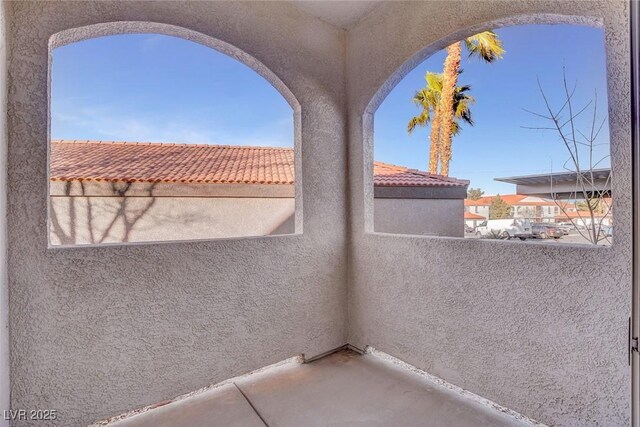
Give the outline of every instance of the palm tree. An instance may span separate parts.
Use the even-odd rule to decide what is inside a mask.
[[[440,152],[440,146],[441,136],[439,107],[440,103],[443,84],[443,73],[427,72],[425,76],[426,85],[414,95],[413,102],[422,109],[421,113],[410,120],[407,126],[407,130],[410,135],[413,132],[416,126],[427,126],[431,121],[429,166],[429,173],[438,174],[438,167]],[[460,131],[460,120],[472,125],[474,124],[471,116],[470,105],[475,102],[474,98],[467,93],[471,88],[467,85],[455,88],[452,109],[452,114],[451,135],[457,135]]]
[[[452,155],[452,139],[454,127],[454,100],[458,77],[460,73],[460,65],[462,49],[462,40],[447,47],[447,55],[444,64],[441,97],[439,117],[440,137],[440,151],[441,175],[449,176],[449,165]],[[489,64],[503,57],[504,51],[501,41],[493,31],[485,31],[474,35],[464,40],[465,45],[470,57],[479,57]]]
[[[442,88],[442,74],[427,72],[425,76],[426,85],[414,95],[412,100],[417,106],[422,108],[420,115],[414,117],[408,122],[407,130],[410,135],[413,132],[416,126],[427,126],[431,120],[429,167],[429,172],[433,173],[437,173],[439,154],[439,117],[436,113],[440,100],[440,96]]]

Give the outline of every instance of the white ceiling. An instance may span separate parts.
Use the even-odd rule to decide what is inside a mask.
[[[309,14],[341,28],[348,29],[356,25],[359,20],[373,10],[380,2],[380,0],[353,0],[349,1],[329,0],[322,1],[314,0],[292,0],[292,3],[300,9]]]

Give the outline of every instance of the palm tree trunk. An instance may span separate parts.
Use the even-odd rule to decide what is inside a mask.
[[[462,46],[461,42],[457,42],[447,47],[447,56],[444,63],[443,78],[443,85],[441,94],[440,107],[437,114],[440,119],[440,175],[449,176],[449,166],[452,156],[452,139],[454,92],[458,80]]]
[[[433,174],[438,174],[438,165],[440,150],[440,121],[439,116],[436,111],[431,124],[430,141],[429,164],[429,172]]]

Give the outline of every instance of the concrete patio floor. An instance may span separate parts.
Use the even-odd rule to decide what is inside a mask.
[[[361,355],[352,351],[344,350],[306,364],[290,363],[247,376],[232,383],[183,399],[159,407],[111,424],[118,427],[221,426],[345,426],[362,425],[373,426],[454,426],[458,427],[503,426],[532,426],[531,422],[520,420],[513,416],[430,381],[422,375],[400,367],[389,361],[370,354]]]

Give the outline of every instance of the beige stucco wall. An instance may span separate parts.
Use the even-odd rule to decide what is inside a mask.
[[[108,185],[95,185],[93,194],[87,196],[52,193],[50,200],[50,244],[54,246],[131,242],[143,242],[227,238],[281,234],[293,234],[295,230],[295,199],[291,197],[256,197],[261,191],[252,191],[254,197],[225,197],[218,194],[233,193],[233,188],[208,191],[190,189],[188,185],[183,185],[184,189],[168,187],[151,189],[149,184],[138,190],[134,187],[126,197],[114,196]],[[405,199],[375,198],[375,231],[386,233],[463,237],[463,200],[445,199]],[[164,196],[148,196],[157,192]]]
[[[463,199],[406,199],[374,198],[374,230],[377,232],[416,235],[425,235],[459,237],[464,237],[464,225],[463,220],[464,208]]]
[[[172,197],[71,197],[59,196],[51,198],[51,245],[58,245],[189,240],[291,234],[295,233],[294,198]]]
[[[629,40],[628,1],[505,1],[392,2],[381,5],[348,33],[349,165],[351,216],[349,306],[349,342],[357,346],[372,345],[446,380],[545,423],[566,426],[621,426],[630,424],[630,370],[627,364],[627,327],[631,298],[631,167],[629,91]],[[425,57],[452,42],[477,31],[509,23],[554,22],[602,22],[606,28],[611,139],[616,215],[615,243],[611,249],[573,246],[523,245],[513,242],[374,234],[371,164],[373,157],[372,119],[377,106],[394,85]]]
[[[133,197],[77,196],[56,195],[50,198],[50,244],[54,246],[130,242],[142,242],[228,238],[282,234],[293,234],[295,230],[295,199],[291,197],[211,197],[199,196],[181,197],[176,191],[174,196],[150,197],[142,195]],[[386,233],[463,237],[463,200],[429,199],[405,199],[375,198],[375,231]]]
[[[152,183],[136,183],[61,181],[51,181],[49,211],[50,246],[90,245],[129,242],[143,242],[245,237],[295,233],[295,203],[293,185]],[[463,237],[463,200],[414,198],[409,193],[403,198],[375,198],[375,230],[388,233]]]
[[[49,214],[50,246],[134,242],[178,241],[259,236],[296,233],[294,185],[251,184],[163,183],[87,181],[55,181],[49,183]]]
[[[8,203],[11,346],[11,403],[14,408],[57,408],[59,425],[76,426],[184,393],[301,353],[311,357],[346,343],[346,226],[344,33],[284,3],[206,2],[17,2],[7,5],[10,48]],[[47,249],[47,93],[48,43],[50,35],[66,29],[113,21],[147,21],[165,23],[199,32],[198,40],[211,36],[234,45],[262,63],[290,90],[300,106],[299,134],[303,149],[296,152],[301,166],[296,176],[305,195],[300,218],[303,234],[192,242],[53,249]],[[171,26],[170,34],[181,33]]]

